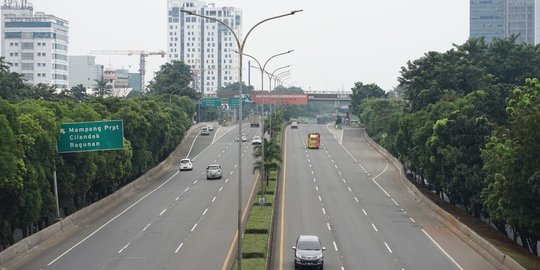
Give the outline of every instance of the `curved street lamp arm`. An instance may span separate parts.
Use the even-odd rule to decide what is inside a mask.
[[[239,39],[234,30],[228,25],[222,21],[215,18],[210,17],[192,12],[193,11],[184,10],[180,10],[180,11],[188,14],[191,15],[207,19],[220,23],[226,27],[233,35],[237,44],[238,48],[241,50],[240,48],[241,44]]]
[[[296,13],[303,11],[304,10],[294,10],[290,12],[289,13],[276,16],[265,19],[259,22],[252,27],[248,32],[244,38],[242,45],[242,47],[243,49],[245,44],[247,40],[247,39],[250,34],[256,27],[265,22],[279,18],[287,16],[293,15]]]

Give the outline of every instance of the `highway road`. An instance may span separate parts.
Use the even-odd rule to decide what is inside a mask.
[[[180,171],[174,170],[162,172],[163,176],[146,190],[107,213],[85,222],[67,236],[41,247],[27,259],[21,260],[16,269],[102,270],[109,269],[225,269],[235,258],[234,244],[236,245],[238,192],[238,143],[232,140],[238,133],[238,126],[217,128],[208,136],[196,136],[189,153],[183,153],[193,159],[194,167],[193,171]],[[259,129],[244,125],[243,130],[249,140],[242,144],[243,197],[244,209],[248,199],[255,189],[255,175],[251,172],[253,163],[251,137],[259,133]],[[215,163],[220,164],[223,169],[223,178],[219,180],[206,180],[205,170],[207,165]]]
[[[480,270],[496,269],[492,264],[446,228],[418,204],[399,179],[398,171],[387,162],[385,158],[367,144],[361,135],[363,130],[359,128],[349,128],[339,132],[324,125],[305,124],[296,129],[286,129],[284,144],[284,161],[280,203],[274,247],[273,269],[294,269],[294,253],[292,249],[299,234],[317,234],[326,248],[324,268],[329,269],[369,269],[402,270],[409,269],[422,270],[439,269],[443,270],[470,269]],[[307,149],[306,141],[308,132],[319,132],[321,136],[321,149]]]

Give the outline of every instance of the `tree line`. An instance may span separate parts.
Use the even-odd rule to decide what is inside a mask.
[[[464,208],[466,212],[478,218],[487,217],[500,232],[508,236],[510,231],[513,241],[519,241],[531,252],[537,256],[537,242],[540,234],[540,145],[538,139],[540,125],[540,47],[516,43],[516,37],[485,43],[483,39],[471,39],[445,52],[427,52],[423,57],[408,63],[401,69],[398,88],[388,94],[375,84],[356,83],[353,89],[351,109],[365,125],[370,136],[401,160],[411,179],[434,190],[439,196],[452,204]]]
[[[15,243],[14,230],[21,229],[23,238],[56,222],[56,207],[53,188],[53,172],[56,166],[61,214],[66,216],[110,194],[143,174],[169,155],[181,141],[192,124],[195,107],[191,98],[197,98],[196,92],[188,86],[190,79],[190,69],[179,61],[164,65],[150,84],[148,95],[136,95],[130,98],[105,97],[107,92],[96,91],[96,95],[87,94],[82,85],[58,92],[54,87],[42,84],[33,86],[26,84],[19,74],[10,72],[3,59],[0,59],[0,251]],[[124,120],[124,149],[114,151],[85,152],[58,154],[56,148],[61,123],[99,121],[104,120]],[[96,82],[98,90],[104,87],[102,82]]]

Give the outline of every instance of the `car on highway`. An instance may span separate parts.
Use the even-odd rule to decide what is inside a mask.
[[[181,159],[179,163],[179,169],[180,171],[185,170],[192,170],[193,168],[193,164],[191,160],[187,158],[183,159]]]
[[[300,235],[297,239],[296,244],[293,248],[294,252],[294,262],[295,268],[302,266],[317,267],[322,270],[323,269],[324,259],[323,251],[325,250],[325,247],[322,247],[321,242],[318,236],[314,235]]]
[[[243,133],[241,137],[242,141],[242,142],[246,142],[247,140],[247,136],[244,134]]]
[[[251,144],[254,145],[261,145],[262,143],[262,138],[259,136],[254,136],[252,139]]]
[[[211,164],[213,165],[209,165],[206,170],[206,175],[207,179],[221,179],[222,177],[222,169],[220,165],[216,164]]]
[[[291,123],[291,129],[298,129],[298,122],[294,121]]]
[[[210,131],[214,131],[214,126],[212,124],[208,124],[210,125],[207,125],[208,130]]]
[[[207,127],[202,127],[204,128],[201,128],[200,134],[203,135],[209,135],[210,133]]]

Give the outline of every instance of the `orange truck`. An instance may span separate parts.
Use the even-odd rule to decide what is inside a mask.
[[[320,145],[320,134],[318,133],[309,133],[308,136],[308,140],[307,144],[309,149],[319,149]]]

